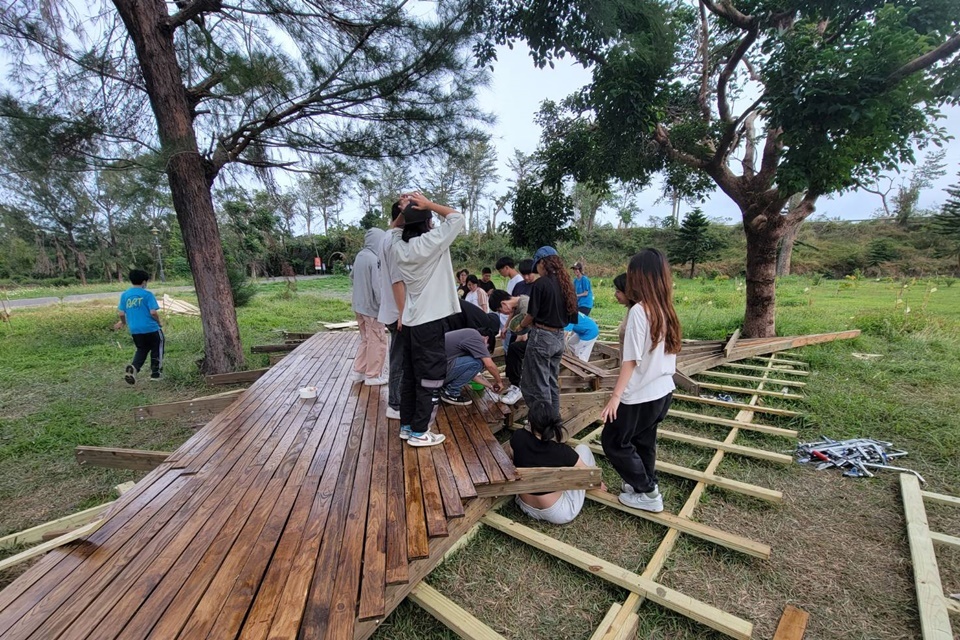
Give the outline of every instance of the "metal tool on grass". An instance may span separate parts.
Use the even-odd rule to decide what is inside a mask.
[[[820,440],[798,444],[796,450],[798,463],[817,463],[816,470],[824,470],[833,467],[843,470],[844,477],[875,477],[869,469],[884,469],[902,471],[916,475],[921,482],[926,483],[920,474],[911,470],[890,465],[890,460],[906,456],[909,452],[894,448],[893,443],[867,438],[861,438],[837,441],[821,435]]]

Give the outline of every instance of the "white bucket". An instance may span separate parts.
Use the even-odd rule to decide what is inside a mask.
[[[299,395],[301,399],[313,399],[317,397],[318,393],[318,388],[314,386],[307,386],[299,389]]]

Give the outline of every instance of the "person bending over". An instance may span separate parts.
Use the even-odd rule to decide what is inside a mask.
[[[510,385],[501,395],[499,399],[501,403],[514,406],[522,397],[520,386],[522,379],[523,365],[527,347],[527,337],[530,329],[520,329],[520,325],[526,315],[529,302],[529,297],[525,295],[519,296],[511,296],[502,290],[496,290],[490,297],[491,309],[508,317],[507,332],[505,340],[505,373]]]
[[[470,405],[473,401],[462,394],[462,387],[475,378],[485,368],[492,376],[494,381],[492,385],[483,377],[477,379],[482,385],[491,387],[495,394],[502,389],[502,381],[498,368],[492,358],[482,335],[475,329],[467,328],[446,332],[445,337],[445,349],[447,360],[446,386],[441,394],[441,401],[453,405]]]

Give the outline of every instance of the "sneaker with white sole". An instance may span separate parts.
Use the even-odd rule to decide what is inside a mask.
[[[438,445],[444,442],[446,436],[431,431],[427,431],[421,434],[417,434],[411,433],[407,440],[408,445],[416,447],[425,447]]]
[[[132,364],[128,364],[125,368],[125,372],[124,379],[128,384],[133,385],[136,383],[136,370]]]
[[[462,396],[464,395],[456,396],[448,395],[445,391],[441,393],[440,398],[444,403],[457,406],[468,406],[472,404],[472,399]]]
[[[624,482],[622,485],[622,492],[630,494],[634,494],[637,493],[633,486],[628,483]],[[659,494],[659,485],[655,483],[654,492]]]
[[[632,493],[622,492],[619,496],[619,501],[623,504],[629,507],[654,513],[658,513],[664,510],[662,494],[656,491],[645,493]]]
[[[386,417],[389,419],[393,419],[400,420],[400,414],[399,410],[394,408],[388,407],[386,411]]]
[[[399,438],[402,440],[408,440],[411,434],[411,427],[408,425],[403,425],[400,427]]]
[[[364,381],[364,386],[381,386],[387,384],[390,380],[386,377],[377,377],[373,378],[367,377]]]
[[[514,405],[522,398],[522,394],[519,388],[516,386],[511,385],[504,393],[500,395],[499,400],[502,404],[510,405]]]

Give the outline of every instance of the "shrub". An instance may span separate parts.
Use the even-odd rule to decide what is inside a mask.
[[[241,307],[246,306],[257,292],[257,286],[253,283],[249,281],[243,268],[233,262],[228,268],[228,275],[232,296],[236,307]]]

